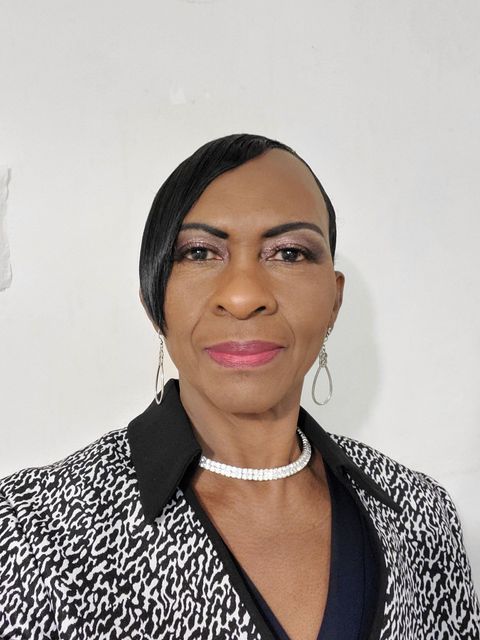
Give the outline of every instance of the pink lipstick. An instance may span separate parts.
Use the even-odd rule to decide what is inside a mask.
[[[276,343],[256,340],[251,341],[237,342],[225,342],[213,345],[204,349],[214,361],[223,366],[233,368],[244,368],[260,366],[269,362],[275,358],[285,347]]]

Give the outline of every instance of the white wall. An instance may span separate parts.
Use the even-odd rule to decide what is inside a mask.
[[[480,584],[479,444],[480,268],[480,185],[478,179],[480,91],[479,3],[475,0],[375,0],[283,1],[276,0],[138,1],[0,1],[0,163],[12,167],[7,223],[13,274],[11,286],[0,294],[0,348],[1,422],[0,475],[60,459],[111,429],[124,426],[152,400],[158,341],[138,299],[138,253],[144,224],[154,193],[177,164],[205,141],[232,132],[264,133],[290,144],[313,166],[331,197],[338,212],[338,268],[346,273],[344,305],[327,347],[335,387],[333,400],[323,409],[309,399],[314,370],[307,376],[302,403],[327,430],[351,435],[373,445],[406,464],[434,476],[447,487],[457,503],[476,580]]]

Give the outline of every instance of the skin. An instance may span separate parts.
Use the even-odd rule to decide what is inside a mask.
[[[166,289],[164,310],[169,330],[164,342],[178,371],[181,400],[205,455],[234,466],[260,468],[282,466],[298,458],[301,452],[296,430],[303,380],[318,356],[328,327],[334,326],[342,301],[345,276],[334,269],[328,241],[328,213],[321,193],[306,165],[287,152],[275,148],[218,177],[208,186],[184,219],[184,223],[207,223],[229,234],[225,240],[197,228],[180,231],[176,242],[177,256]],[[257,586],[292,640],[316,640],[326,601],[330,560],[330,500],[322,458],[315,449],[310,462],[301,472],[281,480],[258,482],[232,479],[198,468],[191,482],[197,497],[233,553]],[[203,348],[224,341],[256,339],[277,342],[285,348],[269,363],[250,369],[225,368],[213,361]],[[276,225],[301,221],[318,225],[323,235],[309,229],[299,229],[262,240],[262,233]],[[309,261],[298,248],[313,252]]]

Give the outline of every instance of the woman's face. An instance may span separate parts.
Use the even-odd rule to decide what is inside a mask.
[[[328,213],[321,193],[307,167],[292,155],[282,150],[271,150],[216,178],[206,189],[184,219],[182,228],[178,235],[175,247],[175,261],[167,284],[164,310],[167,326],[166,346],[179,373],[180,383],[184,380],[219,409],[229,413],[259,413],[292,401],[299,401],[304,377],[318,356],[328,327],[333,326],[341,304],[344,281],[343,274],[334,271],[328,240]],[[239,359],[234,356],[210,355],[206,349],[221,342],[269,341],[279,346],[273,358],[261,364],[262,356]],[[301,228],[274,231],[278,226],[298,223],[314,226]],[[195,228],[196,224],[209,225],[212,229]]]

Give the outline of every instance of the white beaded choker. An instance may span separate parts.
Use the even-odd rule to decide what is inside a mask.
[[[303,445],[301,454],[297,460],[287,465],[279,467],[262,469],[250,468],[244,468],[228,465],[208,458],[202,455],[199,462],[199,466],[207,470],[232,478],[250,480],[272,480],[285,478],[298,472],[304,468],[308,463],[310,459],[312,450],[309,441],[301,430],[297,427],[297,432],[301,437]]]

